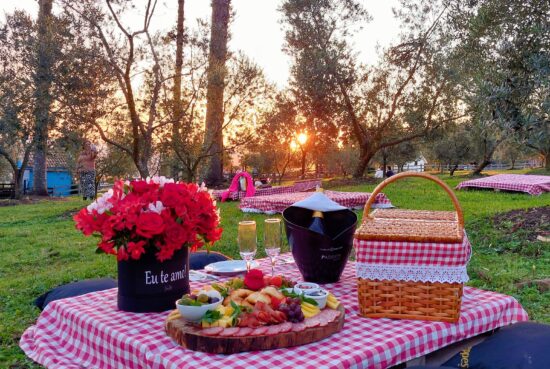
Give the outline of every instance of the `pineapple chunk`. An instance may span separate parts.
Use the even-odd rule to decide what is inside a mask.
[[[229,317],[225,317],[224,315],[224,317],[217,321],[218,325],[217,326],[225,328],[231,327],[232,325],[232,319]]]
[[[309,310],[302,307],[301,309],[303,314],[305,318],[309,318],[313,317],[318,314],[319,314],[320,310],[314,311]]]
[[[327,306],[332,309],[337,309],[340,304],[340,303],[334,295],[330,294],[329,294],[327,298]]]
[[[228,306],[224,307],[223,315],[228,317],[232,315],[234,311],[233,307],[231,306]]]

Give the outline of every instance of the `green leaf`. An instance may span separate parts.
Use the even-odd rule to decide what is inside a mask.
[[[229,289],[216,283],[213,283],[212,285],[212,289],[213,288],[219,292],[224,298],[228,296],[229,294]]]
[[[318,305],[317,301],[316,301],[313,299],[306,297],[305,296],[303,292],[300,296],[301,301],[309,303],[316,306]]]
[[[313,299],[306,297],[304,293],[300,294],[298,294],[298,293],[285,290],[281,290],[284,296],[294,298],[301,298],[299,299],[303,302],[306,302],[316,306],[319,304]]]
[[[238,306],[234,301],[231,301],[231,305],[233,309],[233,313],[231,314],[232,324],[233,326],[237,324],[238,317],[239,317],[242,312],[242,308],[239,304]]]
[[[203,316],[201,320],[205,322],[210,324],[221,319],[222,318],[222,314],[217,310],[208,310]]]

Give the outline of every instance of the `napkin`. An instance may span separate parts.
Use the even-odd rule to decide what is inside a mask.
[[[321,192],[315,192],[310,196],[306,198],[291,205],[297,207],[308,209],[313,211],[317,211],[326,212],[335,211],[347,209],[346,207],[340,205],[331,199]]]

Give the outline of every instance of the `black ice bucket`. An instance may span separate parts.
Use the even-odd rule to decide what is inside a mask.
[[[353,246],[353,238],[358,219],[356,214],[352,211],[347,209],[328,212],[324,212],[325,235],[309,230],[313,211],[305,208],[290,206],[283,211],[283,217],[288,241],[297,266],[306,282],[331,283],[338,281],[346,265]]]

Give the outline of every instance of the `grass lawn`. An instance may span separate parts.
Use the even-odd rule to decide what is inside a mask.
[[[18,341],[25,328],[34,323],[40,311],[33,306],[33,299],[55,286],[81,279],[116,275],[116,262],[112,257],[95,254],[95,238],[86,238],[74,229],[72,214],[87,204],[80,199],[73,198],[66,200],[46,201],[36,204],[0,207],[0,368],[39,368],[26,358],[18,346]],[[530,314],[531,319],[550,323],[550,292],[541,293],[534,287],[519,288],[514,285],[520,281],[550,277],[550,246],[537,241],[528,241],[525,230],[519,229],[513,232],[495,228],[492,221],[493,214],[514,209],[550,206],[550,193],[537,197],[521,194],[487,191],[459,191],[457,195],[464,210],[468,234],[473,246],[474,252],[469,268],[470,280],[469,285],[512,295],[520,301]],[[433,183],[416,179],[411,179],[395,183],[384,190],[394,205],[411,209],[451,210],[452,206],[446,194]],[[220,204],[224,235],[215,249],[236,258],[238,254],[236,239],[236,225],[242,219],[253,219],[259,222],[268,217],[264,215],[241,213],[236,202]],[[374,183],[337,188],[346,191],[372,191]],[[458,177],[441,176],[452,188],[463,179],[458,172]],[[259,257],[266,256],[261,249]]]

